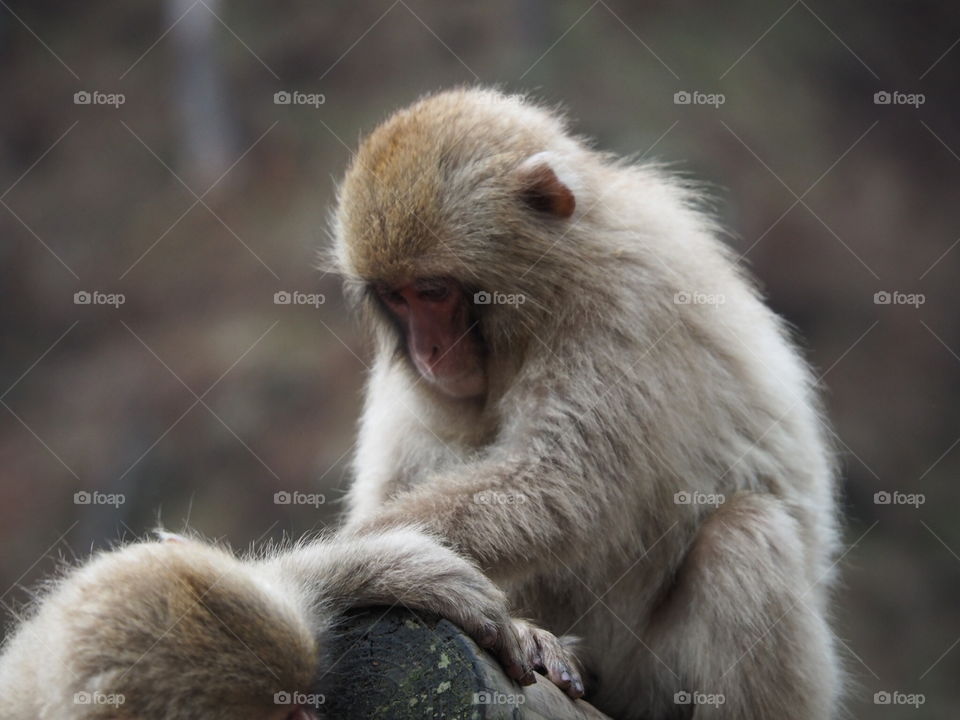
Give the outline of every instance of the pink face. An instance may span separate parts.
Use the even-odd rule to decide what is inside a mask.
[[[475,323],[472,323],[468,298],[459,283],[449,279],[430,279],[417,281],[398,288],[381,288],[377,291],[381,300],[403,329],[408,356],[424,380],[448,396],[461,399],[477,397],[485,392],[486,384],[481,344]]]

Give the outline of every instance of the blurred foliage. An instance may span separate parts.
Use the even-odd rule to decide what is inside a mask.
[[[953,718],[957,701],[960,565],[958,409],[960,334],[958,315],[960,120],[955,80],[960,69],[960,11],[950,2],[674,2],[502,0],[457,5],[433,0],[257,4],[7,1],[0,10],[0,393],[0,589],[5,607],[17,606],[58,555],[71,558],[162,523],[176,530],[185,524],[238,545],[322,528],[333,519],[346,480],[366,352],[343,307],[336,280],[313,270],[335,183],[360,135],[395,107],[435,88],[478,81],[533,93],[568,110],[577,128],[607,150],[670,161],[680,171],[710,183],[737,252],[756,274],[772,305],[795,325],[810,359],[824,376],[826,401],[844,466],[843,498],[848,522],[837,630],[854,679],[849,712],[856,717]],[[871,698],[879,689],[925,693],[922,708],[875,707]],[[925,494],[922,507],[877,505],[873,494],[884,489]],[[83,290],[125,294],[122,307],[76,305],[72,295]],[[272,96],[281,89],[324,94],[322,106],[275,105]],[[285,490],[325,494],[320,507],[274,504],[273,494]],[[324,293],[320,307],[273,304],[275,291]],[[920,107],[874,104],[875,91],[924,93]],[[73,104],[80,90],[125,94],[121,107]],[[188,89],[196,81],[216,90],[203,96],[222,116],[197,116]],[[924,293],[922,306],[874,304],[877,291]],[[74,504],[81,490],[124,494],[120,507]],[[723,93],[718,107],[674,104],[674,92]],[[207,41],[198,61],[189,53],[190,32],[206,25]],[[201,158],[194,143],[209,119],[216,131]]]

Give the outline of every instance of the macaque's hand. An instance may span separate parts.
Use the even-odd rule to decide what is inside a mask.
[[[526,658],[533,666],[536,671],[544,675],[574,700],[584,695],[584,688],[579,663],[573,652],[574,639],[569,637],[560,638],[523,620],[514,620],[514,626],[520,638],[521,646]]]

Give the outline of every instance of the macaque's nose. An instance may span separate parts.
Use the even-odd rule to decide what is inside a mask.
[[[437,365],[445,353],[438,344],[432,343],[427,344],[414,347],[413,352],[415,363],[421,372],[428,375],[434,375]]]
[[[458,339],[455,335],[455,329],[451,327],[448,320],[429,317],[426,322],[418,322],[422,318],[415,318],[411,324],[410,347],[410,352],[415,363],[421,372],[432,375],[450,348]]]

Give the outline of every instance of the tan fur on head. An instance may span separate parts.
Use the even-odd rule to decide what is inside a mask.
[[[342,272],[348,276],[402,283],[416,275],[427,276],[456,267],[463,282],[475,285],[481,278],[480,270],[489,258],[477,257],[477,236],[494,239],[505,232],[498,220],[516,204],[525,187],[520,169],[524,162],[538,153],[553,150],[563,155],[575,154],[578,146],[567,137],[563,123],[554,115],[517,97],[506,96],[491,90],[459,89],[430,96],[394,115],[367,138],[353,160],[341,187],[341,195],[352,200],[341,205],[335,220],[338,238],[337,255]],[[504,188],[504,178],[516,173],[515,183]]]
[[[63,579],[6,649],[6,655],[20,658],[16,668],[9,659],[0,672],[0,688],[13,708],[18,707],[15,694],[23,693],[24,707],[39,707],[39,716],[78,718],[182,718],[193,717],[262,719],[276,712],[275,692],[307,692],[316,671],[317,646],[313,631],[295,597],[274,591],[243,562],[221,549],[179,536],[175,540],[134,544],[117,553],[103,554]],[[84,695],[123,698],[119,704],[75,701]],[[22,674],[19,683],[13,673]]]

